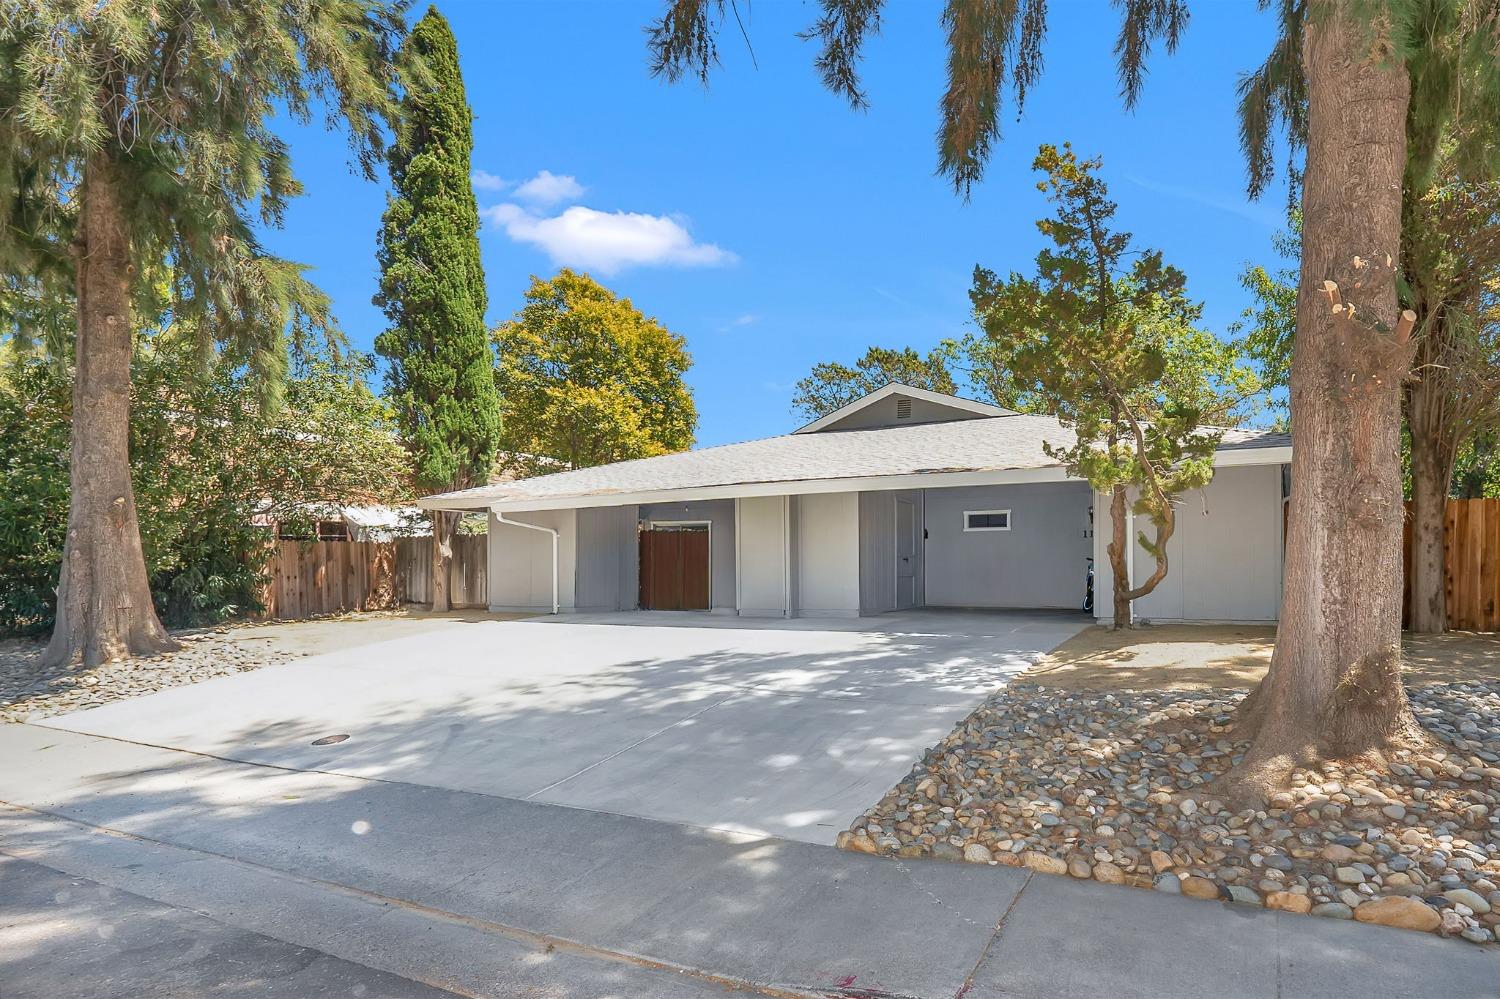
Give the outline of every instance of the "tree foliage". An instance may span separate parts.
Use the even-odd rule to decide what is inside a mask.
[[[900,383],[944,394],[956,394],[957,387],[950,370],[957,346],[953,341],[945,341],[925,355],[909,347],[896,349],[871,346],[851,367],[838,362],[817,363],[809,374],[796,383],[792,403],[793,412],[812,421],[833,412],[891,383]]]
[[[1213,473],[1213,454],[1222,435],[1207,420],[1229,421],[1257,387],[1250,373],[1236,365],[1234,349],[1195,327],[1202,309],[1186,297],[1184,274],[1164,262],[1159,251],[1135,251],[1130,233],[1112,229],[1116,206],[1108,200],[1097,159],[1080,161],[1069,147],[1042,146],[1033,166],[1046,175],[1039,187],[1056,207],[1055,215],[1036,224],[1052,244],[1037,255],[1035,276],[1013,273],[1007,278],[977,267],[972,297],[977,321],[990,340],[997,362],[1077,435],[1074,445],[1048,448],[1048,453],[1112,500],[1113,538],[1109,549],[1115,576],[1116,626],[1128,623],[1121,607],[1151,592],[1167,572],[1166,543],[1175,529],[1175,506],[1179,493],[1206,485]],[[1136,586],[1126,574],[1126,507],[1128,493],[1134,493],[1133,509],[1155,528],[1152,536],[1140,533],[1139,543],[1157,563],[1149,577]]]
[[[550,279],[533,278],[521,311],[493,332],[499,355],[496,376],[503,404],[502,464],[507,470],[529,475],[682,451],[692,447],[698,414],[684,376],[691,363],[684,339],[586,275],[564,269]]]
[[[939,102],[938,154],[940,171],[965,195],[981,177],[984,166],[1001,135],[1000,124],[1007,93],[1012,96],[1018,116],[1043,67],[1043,42],[1048,28],[1046,0],[946,0],[940,18],[947,40],[947,86]],[[705,84],[718,61],[717,37],[726,19],[732,19],[748,44],[748,32],[737,0],[668,0],[664,12],[647,27],[647,40],[651,71],[673,83],[688,75]],[[814,64],[825,86],[861,110],[869,103],[860,81],[859,64],[865,42],[879,32],[885,0],[820,0],[818,16],[802,37],[818,44]],[[1170,52],[1176,48],[1190,16],[1186,0],[1112,0],[1122,15],[1114,49],[1121,97],[1127,108],[1134,106],[1142,90],[1150,51],[1158,41]]]
[[[403,28],[399,4],[359,0],[290,5],[258,0],[148,4],[80,4],[69,0],[7,4],[0,30],[0,271],[35,309],[72,302],[75,229],[79,219],[79,190],[90,154],[106,158],[116,173],[135,265],[127,279],[138,294],[154,299],[165,274],[173,314],[198,336],[201,368],[217,343],[260,378],[261,390],[273,397],[286,370],[285,338],[328,323],[327,300],[302,277],[302,268],[265,252],[255,227],[281,224],[288,201],[300,193],[287,146],[270,128],[278,112],[304,123],[319,109],[330,123],[345,122],[355,163],[369,177],[382,149],[381,121],[389,109],[394,46]]]
[[[376,349],[390,361],[386,387],[414,462],[418,485],[432,492],[485,483],[494,460],[500,429],[500,409],[488,332],[484,320],[487,298],[478,240],[479,218],[471,183],[472,119],[459,67],[456,41],[446,20],[433,7],[413,28],[401,53],[405,63],[422,67],[421,77],[409,72],[389,160],[393,187],[384,216],[378,255],[382,273],[376,304],[383,307],[392,326],[376,338]]]
[[[1288,227],[1272,235],[1273,250],[1282,263],[1269,267],[1257,264],[1247,265],[1240,275],[1241,286],[1251,295],[1252,303],[1230,327],[1230,332],[1237,337],[1245,356],[1256,364],[1266,406],[1275,414],[1278,425],[1287,425],[1288,401],[1287,396],[1297,315],[1297,267],[1300,256],[1301,212],[1293,208],[1288,214]]]
[[[142,539],[154,603],[165,621],[174,625],[201,625],[255,610],[271,531],[255,522],[299,523],[313,506],[398,502],[410,496],[409,463],[396,437],[388,408],[364,386],[371,362],[357,353],[337,357],[323,348],[290,363],[284,405],[266,414],[253,375],[229,363],[216,363],[206,375],[195,368],[196,336],[177,329],[141,339],[133,367],[133,401],[130,431],[133,479],[141,512]],[[0,388],[0,563],[6,566],[6,586],[0,598],[0,632],[37,632],[51,626],[66,523],[71,402],[67,373],[31,355],[8,362]]]

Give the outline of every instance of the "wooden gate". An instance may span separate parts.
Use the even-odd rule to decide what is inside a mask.
[[[640,605],[642,609],[665,610],[708,610],[710,606],[710,572],[709,531],[707,526],[655,528],[641,531],[639,537]]]

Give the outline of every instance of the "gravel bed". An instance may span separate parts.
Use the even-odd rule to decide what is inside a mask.
[[[234,642],[232,628],[172,635],[182,646],[181,650],[154,657],[120,659],[92,668],[48,668],[41,666],[42,644],[23,640],[0,641],[0,723],[54,716],[207,679],[291,662],[297,655]]]
[[[1495,942],[1500,917],[1500,680],[1425,685],[1410,691],[1415,713],[1437,743],[1430,751],[1398,753],[1390,774],[1374,775],[1336,766],[1295,773],[1291,789],[1274,795],[1263,810],[1234,813],[1212,793],[1213,784],[1247,748],[1232,732],[1232,713],[1244,693],[1230,690],[1103,693],[1049,689],[1025,681],[997,691],[916,765],[911,773],[839,836],[839,846],[867,853],[1006,865],[1192,896],[1435,932],[1481,944]]]

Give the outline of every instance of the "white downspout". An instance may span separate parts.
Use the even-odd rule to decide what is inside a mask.
[[[559,531],[554,528],[506,519],[505,515],[493,506],[490,512],[496,519],[497,523],[548,533],[551,537],[552,575],[552,614],[557,615],[560,609],[559,596]]]

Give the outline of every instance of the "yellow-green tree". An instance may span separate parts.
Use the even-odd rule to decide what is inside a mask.
[[[502,468],[522,476],[683,451],[693,446],[697,412],[684,376],[691,363],[684,339],[586,275],[565,269],[549,280],[534,277],[520,312],[493,332],[499,355],[496,380],[503,401]]]

